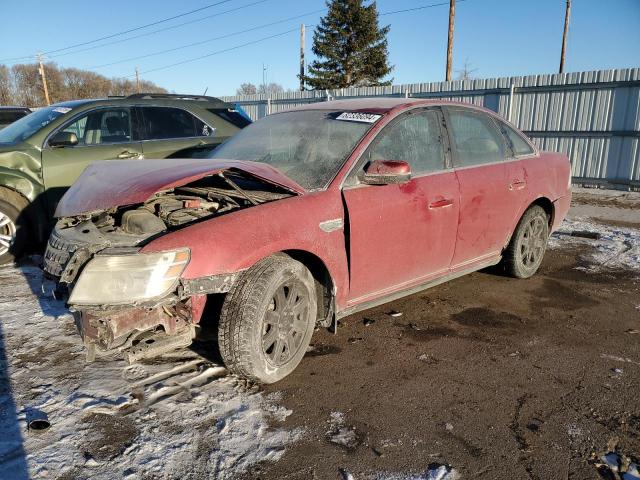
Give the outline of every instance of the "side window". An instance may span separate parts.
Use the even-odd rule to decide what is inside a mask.
[[[147,139],[154,140],[163,139],[187,138],[192,137],[209,136],[213,134],[213,129],[189,113],[179,108],[163,107],[143,107],[142,110],[147,129]]]
[[[503,122],[499,122],[508,139],[511,144],[514,154],[517,156],[529,155],[534,153],[534,151],[530,145],[523,139],[521,135],[512,128]]]
[[[451,133],[455,152],[454,166],[461,167],[499,162],[505,159],[504,145],[502,137],[489,118],[482,114],[454,109],[449,109],[449,129]]]
[[[444,166],[444,149],[442,140],[440,120],[438,112],[433,110],[426,110],[415,113],[411,113],[393,123],[384,129],[378,137],[368,156],[368,160],[404,160],[410,164],[413,175],[417,175],[442,170]]]
[[[125,143],[131,141],[131,122],[129,109],[98,109],[83,116],[64,127],[63,131],[76,134],[79,141],[79,145],[93,145],[115,143]]]

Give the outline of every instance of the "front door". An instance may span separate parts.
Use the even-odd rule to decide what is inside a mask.
[[[45,145],[42,154],[43,174],[48,204],[52,212],[65,191],[80,175],[87,166],[95,161],[117,159],[137,159],[143,157],[141,142],[135,138],[135,128],[132,122],[130,108],[97,108],[73,120],[60,130],[75,133],[79,142],[76,146],[52,147]]]
[[[447,273],[454,252],[459,206],[459,193],[455,173],[447,167],[445,134],[440,109],[420,109],[401,116],[384,128],[365,153],[360,165],[348,180],[343,192],[348,213],[346,231],[349,252],[350,286],[349,305],[356,305],[412,286]],[[364,185],[356,179],[369,162],[375,160],[405,160],[411,165],[412,178],[407,184],[375,185]]]

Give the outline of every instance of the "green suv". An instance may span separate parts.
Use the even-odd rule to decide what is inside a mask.
[[[159,94],[136,94],[126,97],[110,97],[105,99],[62,102],[36,111],[0,130],[0,264],[6,264],[22,252],[28,243],[39,243],[45,240],[52,226],[52,217],[57,203],[67,189],[91,162],[108,159],[181,158],[206,157],[211,150],[251,122],[227,103],[212,97]]]

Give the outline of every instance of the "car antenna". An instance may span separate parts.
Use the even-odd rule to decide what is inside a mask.
[[[251,203],[255,206],[259,204],[258,203],[253,199],[243,190],[234,182],[228,178],[221,172],[217,174],[227,183],[244,197]]]

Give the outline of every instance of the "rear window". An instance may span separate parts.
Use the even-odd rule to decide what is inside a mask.
[[[151,140],[168,139],[187,138],[209,136],[213,135],[214,129],[210,127],[187,111],[178,108],[164,107],[143,107],[142,110],[147,132],[146,138]]]
[[[0,125],[7,125],[27,115],[27,112],[21,111],[6,111],[0,110]]]
[[[238,112],[234,110],[224,109],[226,110],[218,109],[208,109],[209,112],[214,114],[220,117],[230,123],[239,128],[244,128],[253,122],[251,121],[244,116]]]
[[[514,154],[518,156],[530,155],[534,153],[534,151],[531,147],[522,137],[522,136],[506,124],[501,121],[501,125],[508,139],[511,144]]]
[[[449,109],[449,126],[452,135],[455,152],[454,166],[462,167],[499,162],[505,159],[505,153],[503,147],[503,140],[498,129],[492,123],[486,115],[457,109]]]

